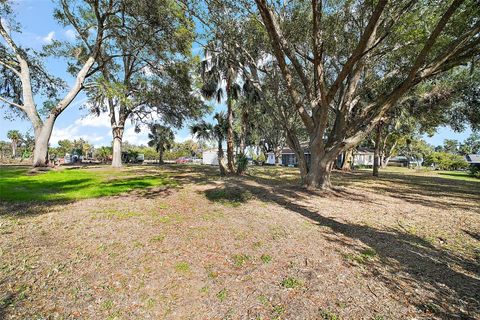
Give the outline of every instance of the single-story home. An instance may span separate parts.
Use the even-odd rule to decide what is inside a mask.
[[[465,159],[471,166],[480,167],[480,154],[467,154],[465,157]]]
[[[367,148],[357,148],[353,155],[354,159],[354,165],[357,166],[361,165],[366,166],[372,166],[373,162],[374,152]],[[294,151],[289,148],[283,148],[281,155],[281,165],[293,167],[298,165],[298,161]],[[273,152],[269,152],[267,159],[267,164],[275,164],[275,156]],[[310,153],[308,148],[304,148],[305,152],[305,157],[308,164],[310,161]],[[339,165],[343,162],[343,155],[339,155],[337,161]]]
[[[208,150],[204,150],[202,153],[202,164],[207,165],[217,165],[219,164],[218,159],[218,149],[210,149]]]
[[[370,149],[366,148],[364,148],[358,147],[353,153],[353,165],[356,166],[373,166],[374,160],[374,151]]]
[[[410,164],[410,160],[405,156],[395,156],[390,159],[388,163],[389,166],[404,167],[408,167]]]

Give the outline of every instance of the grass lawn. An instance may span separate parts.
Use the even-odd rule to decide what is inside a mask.
[[[144,172],[139,174],[134,170],[117,170],[106,168],[91,168],[85,169],[73,168],[69,168],[62,170],[55,170],[33,174],[28,174],[29,168],[21,167],[0,167],[0,200],[11,201],[30,201],[77,200],[81,199],[115,195],[124,192],[130,191],[134,189],[158,186],[166,186],[171,187],[175,185],[175,182],[164,175],[149,175]]]
[[[214,167],[180,165],[136,166],[115,170],[102,166],[29,173],[28,168],[0,167],[0,319],[378,319],[480,319],[480,181],[463,176],[460,172],[426,172],[397,168],[382,171],[379,178],[373,179],[369,171],[332,174],[337,189],[327,192],[310,192],[298,187],[298,174],[295,168],[252,167],[244,177],[219,178]]]

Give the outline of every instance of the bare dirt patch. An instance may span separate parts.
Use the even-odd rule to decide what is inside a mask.
[[[312,193],[297,187],[295,171],[291,169],[270,168],[252,170],[252,176],[218,179],[214,168],[181,166],[137,167],[125,169],[140,175],[165,175],[178,182],[178,187],[138,189],[121,195],[64,203],[2,204],[0,214],[0,318],[11,319],[69,318],[74,319],[385,319],[474,319],[480,317],[480,207],[480,183],[459,181],[413,174],[387,173],[377,180],[372,180],[367,173],[336,174],[334,178],[339,188],[331,192]]]

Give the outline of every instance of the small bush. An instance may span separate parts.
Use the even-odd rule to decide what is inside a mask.
[[[469,171],[469,175],[475,178],[480,179],[480,167],[476,166],[470,166]]]
[[[454,170],[465,169],[468,167],[468,163],[466,161],[462,156],[445,152],[434,152],[426,157],[425,162],[426,167],[432,165],[437,168],[441,170]]]
[[[245,154],[239,154],[237,157],[236,161],[237,165],[237,172],[238,174],[242,174],[246,171],[248,164],[248,159]]]

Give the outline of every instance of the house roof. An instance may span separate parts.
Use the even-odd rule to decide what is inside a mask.
[[[480,165],[480,154],[469,154],[465,156],[467,162],[471,163],[475,163],[475,164],[479,163]]]
[[[374,154],[374,150],[369,148],[362,147],[358,147],[354,152],[355,155],[370,155]]]

